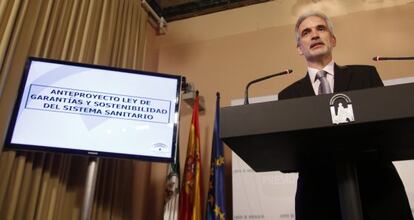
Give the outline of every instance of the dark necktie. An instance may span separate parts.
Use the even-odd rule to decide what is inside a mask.
[[[332,93],[332,92],[326,77],[327,74],[328,73],[323,70],[317,72],[316,77],[320,82],[320,84],[318,90],[318,95],[321,94],[327,94]]]

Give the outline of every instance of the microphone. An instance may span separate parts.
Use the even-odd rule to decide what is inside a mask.
[[[290,69],[286,70],[285,71],[270,75],[260,78],[254,80],[249,82],[246,86],[245,91],[245,96],[244,105],[249,104],[248,95],[248,90],[250,86],[251,85],[258,82],[271,78],[282,75],[288,74],[294,72]]]
[[[378,56],[371,58],[375,61],[379,61],[392,60],[414,60],[414,57],[383,57]]]

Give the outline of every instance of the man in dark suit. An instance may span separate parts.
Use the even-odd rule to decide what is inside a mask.
[[[327,16],[318,12],[312,12],[300,16],[295,27],[298,53],[304,56],[308,66],[308,71],[306,76],[286,88],[279,93],[279,99],[286,99],[323,94],[383,86],[383,84],[374,66],[358,65],[339,66],[333,60],[332,51],[336,44],[336,38],[333,33],[333,25]],[[395,168],[391,162],[377,159],[366,161],[357,161],[357,175],[364,219],[371,220],[398,220],[413,219],[403,184]],[[326,219],[333,220],[341,218],[339,199],[334,161],[326,160],[307,160],[299,171],[295,204],[296,220],[308,219]]]

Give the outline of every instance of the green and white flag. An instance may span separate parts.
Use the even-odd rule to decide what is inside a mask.
[[[173,163],[169,164],[167,170],[168,168],[168,173],[166,181],[165,196],[164,212],[163,219],[166,220],[178,220],[179,193],[180,178],[179,169],[180,171],[179,160],[179,152],[178,145],[179,147],[179,142],[177,139],[177,146],[175,150],[175,157]]]

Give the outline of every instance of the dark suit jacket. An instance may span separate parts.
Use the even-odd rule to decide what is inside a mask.
[[[364,219],[372,220],[376,220],[380,219],[389,220],[393,219],[397,220],[413,219],[403,184],[396,170],[391,161],[382,161],[374,159],[367,161],[359,161],[357,164],[358,179],[363,209]],[[327,159],[322,160],[317,160],[307,161],[305,166],[299,170],[299,175],[295,202],[296,220],[311,219],[325,219],[330,220],[341,219],[338,192],[334,162]],[[367,88],[384,86],[374,66],[359,65],[339,66],[335,64],[334,69],[334,92],[340,92]],[[287,99],[315,95],[309,76],[307,73],[306,76],[286,88],[279,93],[279,99]]]

